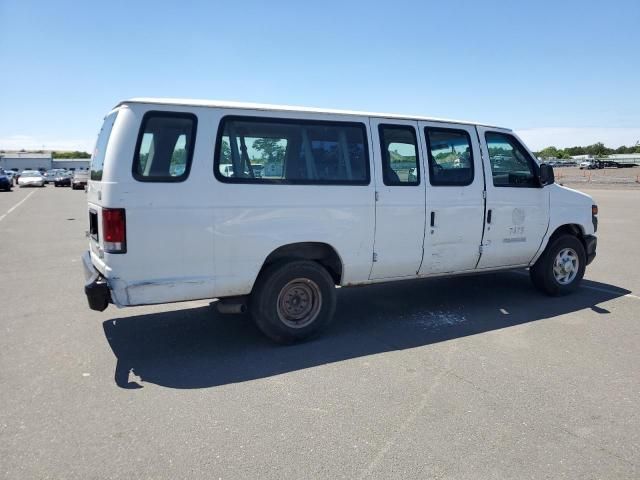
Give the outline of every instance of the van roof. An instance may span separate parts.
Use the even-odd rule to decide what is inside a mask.
[[[471,125],[478,125],[506,130],[512,130],[507,128],[477,122],[456,120],[421,116],[373,112],[353,111],[349,110],[327,109],[309,107],[282,105],[227,101],[209,100],[161,98],[137,97],[120,102],[115,108],[125,104],[134,103],[201,107],[218,108],[229,108],[253,110],[283,111],[290,112],[318,113],[342,115],[364,116],[373,117],[402,119],[420,121],[428,121],[448,123],[455,123]]]

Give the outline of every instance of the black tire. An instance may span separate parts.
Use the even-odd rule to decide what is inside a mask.
[[[584,275],[586,264],[586,255],[584,246],[578,238],[572,235],[566,234],[553,239],[540,257],[530,269],[530,277],[535,287],[547,294],[553,296],[565,295],[574,291],[578,288],[581,281]],[[556,259],[561,252],[568,250],[574,252],[578,263],[577,268],[573,266],[570,271],[575,271],[575,275],[571,279],[572,274],[568,273],[566,277],[560,282],[556,277],[556,272],[554,271]],[[559,275],[565,273],[561,271]]]
[[[334,281],[324,267],[313,261],[297,260],[277,263],[268,267],[262,272],[257,280],[250,297],[250,312],[258,328],[268,337],[278,343],[289,344],[305,340],[316,335],[329,324],[334,315],[336,303],[336,291]],[[302,315],[300,319],[295,319],[295,315]]]

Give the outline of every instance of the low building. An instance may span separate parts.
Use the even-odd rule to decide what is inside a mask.
[[[627,160],[636,161],[640,161],[640,153],[633,153],[631,154],[614,154],[608,155],[609,159],[625,161]]]
[[[0,153],[0,167],[9,170],[14,170],[21,171],[30,169],[35,170],[65,169],[70,170],[88,170],[90,166],[90,159],[54,159],[51,153],[7,152],[9,153]]]
[[[579,160],[591,160],[597,158],[606,158],[612,160],[630,160],[628,159],[635,160],[640,159],[640,153],[634,153],[630,154],[613,154],[605,155],[602,157],[598,157],[594,155],[590,154],[577,155],[571,156],[572,159]]]
[[[58,168],[70,170],[88,170],[90,166],[90,159],[53,159],[52,168],[56,169]]]
[[[16,170],[21,171],[27,169],[31,169],[36,170],[41,169],[48,170],[52,168],[53,157],[51,153],[38,153],[16,152],[12,152],[10,153],[4,153],[0,154],[0,167],[9,170]]]

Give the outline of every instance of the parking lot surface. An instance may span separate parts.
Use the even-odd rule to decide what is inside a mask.
[[[595,187],[599,189],[610,187],[615,188],[623,187],[628,189],[631,188],[640,188],[640,168],[636,167],[626,168],[583,169],[576,167],[558,167],[554,168],[555,178],[558,183],[565,183],[575,185],[581,188],[591,188]]]
[[[95,312],[88,309],[84,295],[80,256],[86,247],[86,197],[83,192],[49,186],[42,189],[17,189],[0,195],[0,477],[10,479],[167,478],[404,478],[499,479],[547,478],[640,478],[640,190],[589,190],[600,206],[599,255],[587,270],[586,281],[575,295],[551,299],[533,289],[525,272],[414,281],[339,290],[335,321],[319,340],[290,347],[275,346],[262,337],[246,316],[222,316],[206,301]]]

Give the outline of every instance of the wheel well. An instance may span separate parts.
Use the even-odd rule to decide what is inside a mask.
[[[584,233],[582,229],[579,225],[573,224],[566,224],[557,228],[550,237],[548,243],[549,245],[554,240],[560,236],[566,234],[572,235],[577,237],[583,244],[586,249],[586,244],[584,238]]]
[[[326,243],[314,242],[301,242],[282,246],[273,251],[266,259],[261,269],[261,272],[268,266],[278,261],[289,259],[291,260],[298,259],[312,260],[317,262],[324,266],[333,279],[336,285],[340,284],[343,272],[342,261],[334,248]]]

